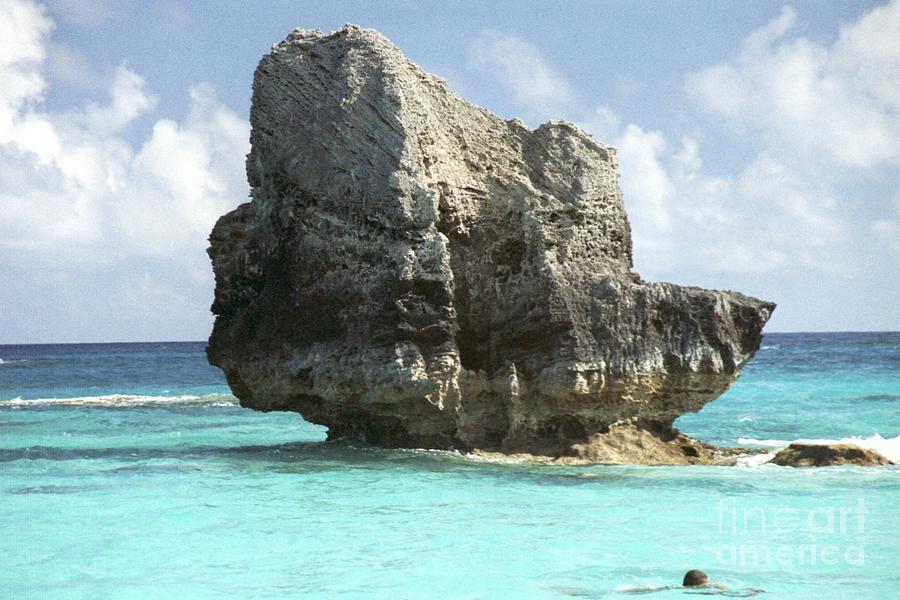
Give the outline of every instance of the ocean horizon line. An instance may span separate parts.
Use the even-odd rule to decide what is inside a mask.
[[[0,342],[0,347],[23,346],[48,346],[79,345],[113,345],[136,344],[188,344],[207,343],[208,339],[198,340],[135,340],[113,341],[41,342]],[[812,330],[790,331],[778,331],[764,332],[763,335],[801,335],[824,334],[891,334],[900,333],[900,329],[895,330]]]

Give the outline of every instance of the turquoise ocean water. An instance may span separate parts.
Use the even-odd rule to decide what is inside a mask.
[[[644,591],[652,598],[692,597],[687,591],[656,589],[679,580],[686,569],[699,568],[730,586],[732,594],[751,588],[765,588],[767,599],[900,598],[900,467],[800,469],[747,465],[738,467],[561,467],[487,462],[449,452],[379,450],[342,442],[324,443],[324,430],[292,414],[261,414],[236,407],[219,371],[205,364],[202,342],[136,344],[0,346],[0,598],[506,598],[629,597]],[[683,416],[677,424],[687,433],[718,444],[778,446],[795,439],[840,439],[855,436],[900,462],[900,333],[837,334],[771,334],[732,389],[697,414]]]

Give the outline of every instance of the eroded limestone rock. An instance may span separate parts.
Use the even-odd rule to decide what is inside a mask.
[[[847,465],[870,466],[893,465],[891,461],[875,450],[866,449],[854,444],[843,444],[839,443],[829,444],[793,443],[786,448],[778,452],[769,462],[782,466],[809,467]]]
[[[253,200],[221,218],[212,232],[210,253],[216,277],[215,325],[208,348],[209,361],[222,368],[241,405],[260,410],[290,410],[329,428],[329,437],[358,436],[378,445],[571,455],[614,426],[631,425],[657,436],[684,412],[695,411],[724,391],[757,349],[774,304],[740,294],[643,281],[632,269],[631,233],[618,184],[615,151],[568,122],[548,122],[531,131],[518,120],[506,121],[461,99],[440,79],[422,71],[376,31],[350,26],[331,34],[296,30],[261,60],[254,79],[251,149],[246,166]]]

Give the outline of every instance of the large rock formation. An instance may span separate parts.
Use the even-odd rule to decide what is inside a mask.
[[[680,414],[697,410],[724,391],[757,349],[773,304],[735,293],[643,281],[633,270],[630,229],[617,180],[616,152],[568,122],[548,122],[531,131],[519,120],[506,121],[458,97],[443,80],[422,71],[376,31],[349,26],[332,34],[297,29],[263,58],[254,76],[251,143],[246,165],[253,200],[221,218],[212,232],[210,253],[216,277],[215,325],[208,348],[209,361],[222,368],[241,405],[255,409],[299,411],[307,420],[327,426],[331,437],[358,436],[376,445],[528,452],[553,455],[578,454],[612,425],[637,427],[667,441],[677,438],[670,425]]]

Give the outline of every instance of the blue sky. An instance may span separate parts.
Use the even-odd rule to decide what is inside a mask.
[[[242,160],[247,148],[251,76],[260,56],[295,27],[333,30],[348,22],[379,29],[420,66],[443,77],[464,97],[507,118],[517,116],[533,126],[553,117],[575,121],[603,142],[618,146],[622,189],[634,232],[636,269],[644,278],[738,290],[779,303],[768,331],[900,330],[900,2],[438,2],[143,2],[123,0],[0,0],[0,343],[205,339],[211,327],[212,274],[205,253],[206,237],[216,217],[247,199]]]

